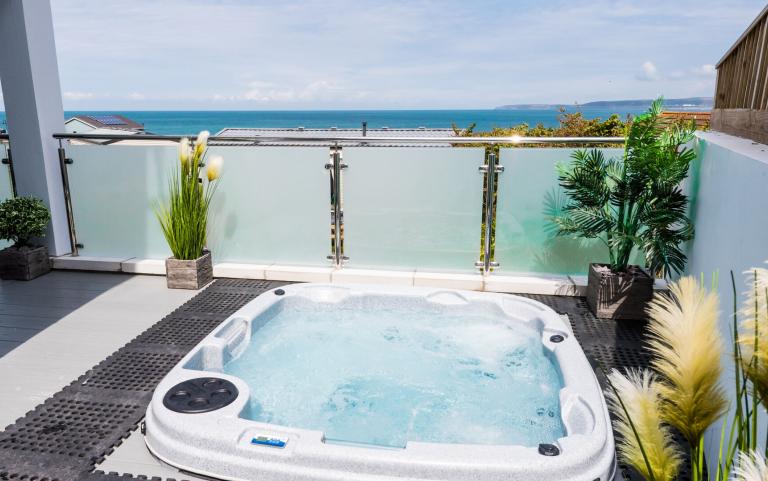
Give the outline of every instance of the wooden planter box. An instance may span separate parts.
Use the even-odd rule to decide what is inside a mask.
[[[627,272],[613,273],[606,264],[590,264],[587,292],[587,302],[593,313],[599,318],[641,320],[646,318],[646,308],[653,295],[653,279],[648,273],[638,266],[630,266]]]
[[[194,290],[202,288],[213,280],[212,269],[212,261],[210,252],[205,252],[202,256],[194,260],[178,260],[173,257],[166,259],[166,269],[167,287],[174,289],[192,289]]]
[[[47,248],[43,246],[31,248],[26,246],[21,248],[9,247],[0,251],[0,279],[13,280],[21,280],[28,281],[47,273],[51,270]]]

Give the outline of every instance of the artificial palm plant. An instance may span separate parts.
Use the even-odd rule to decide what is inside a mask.
[[[695,152],[687,145],[693,138],[694,128],[677,123],[667,124],[660,119],[664,100],[660,98],[654,101],[647,112],[634,118],[628,128],[623,159],[607,158],[599,149],[579,150],[573,153],[571,165],[561,166],[559,174],[560,183],[570,200],[563,208],[562,213],[554,218],[560,234],[601,239],[608,249],[610,269],[616,272],[627,270],[634,250],[638,248],[643,252],[647,266],[655,273],[667,276],[674,272],[681,272],[687,259],[681,248],[682,243],[693,238],[693,227],[687,215],[688,198],[679,185],[686,178],[690,164],[695,158]]]
[[[687,260],[681,245],[693,237],[693,226],[687,215],[688,199],[681,186],[696,155],[688,143],[693,139],[694,127],[674,123],[666,123],[661,118],[663,102],[661,98],[654,101],[647,112],[634,118],[627,128],[623,158],[608,158],[600,149],[576,150],[569,165],[559,165],[559,181],[566,194],[567,200],[560,213],[552,217],[559,235],[602,240],[606,247],[609,261],[606,267],[613,274],[634,274],[637,270],[630,265],[634,252],[642,251],[646,266],[654,274],[666,277],[682,271]],[[610,288],[611,293],[625,293],[630,290],[624,284]],[[641,314],[645,304],[639,302],[636,310],[623,317]],[[652,282],[650,278],[644,291],[646,299],[651,297]]]
[[[198,136],[191,150],[189,139],[181,138],[179,145],[179,160],[169,180],[169,198],[167,204],[157,204],[156,214],[173,257],[165,262],[169,287],[198,288],[207,283],[212,277],[212,267],[209,253],[205,251],[210,206],[218,185],[222,162],[221,157],[215,156],[208,160],[204,179],[201,173],[201,168],[206,166],[206,159],[208,132],[203,130]]]

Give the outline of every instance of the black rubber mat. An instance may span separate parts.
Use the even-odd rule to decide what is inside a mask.
[[[573,332],[585,352],[595,366],[607,372],[614,368],[623,371],[627,369],[645,368],[649,366],[650,357],[643,346],[645,337],[646,321],[615,321],[596,318],[589,309],[584,298],[578,297],[539,295],[526,295],[524,296],[544,303],[560,314],[567,314],[569,318]]]
[[[147,330],[0,433],[0,480],[49,481],[127,479],[123,477],[94,472],[94,466],[113,450],[142,420],[154,388],[188,351],[232,313],[263,292],[287,283],[279,282],[220,279]],[[135,473],[135,477],[142,478],[141,473]]]
[[[263,292],[289,283],[260,280],[219,279],[199,294],[138,336],[116,352],[0,433],[0,479],[22,481],[104,481],[148,478],[141,473],[120,476],[95,470],[94,466],[111,453],[141,422],[155,387],[170,369],[194,346],[232,313]],[[547,304],[559,313],[568,315],[575,335],[594,364],[605,370],[647,367],[649,358],[642,348],[645,324],[636,322],[616,322],[597,319],[590,313],[583,298],[560,296],[529,295],[528,297]],[[624,465],[619,469],[625,480],[638,479]]]

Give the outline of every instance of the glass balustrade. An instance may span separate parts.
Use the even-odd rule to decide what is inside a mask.
[[[476,272],[475,263],[480,257],[484,190],[481,171],[486,152],[483,148],[346,146],[342,150],[342,236],[347,269],[421,270],[465,273]],[[330,170],[325,167],[331,155],[328,146],[211,146],[207,155],[222,155],[225,164],[211,214],[208,243],[217,262],[319,266],[333,265],[326,259],[332,250],[333,217]],[[68,145],[66,155],[74,160],[68,169],[77,236],[82,256],[162,258],[170,255],[153,210],[156,203],[165,199],[169,174],[178,162],[176,145],[170,142],[160,145]],[[606,250],[601,241],[558,237],[550,220],[566,201],[557,179],[556,164],[569,161],[573,148],[501,148],[498,161],[506,170],[498,174],[494,253],[499,266],[494,275],[524,273],[585,274],[589,262],[606,261]],[[7,185],[7,169],[0,169],[0,189]],[[622,149],[603,149],[608,156],[621,156]]]
[[[349,166],[343,172],[344,254],[350,258],[346,267],[415,270],[473,272],[475,261],[479,259],[483,190],[483,175],[477,170],[484,163],[484,148],[413,147],[344,147],[342,160]]]
[[[154,204],[166,197],[168,176],[177,161],[177,147],[173,145],[143,145],[70,145],[66,147],[66,155],[73,161],[67,168],[70,185],[71,199],[78,243],[82,244],[78,254],[85,256],[131,258],[167,258],[170,253],[154,213]]]
[[[568,163],[575,148],[501,148],[498,162],[504,166],[504,172],[498,175],[498,184],[495,235],[495,261],[500,264],[499,274],[528,273],[572,274],[586,274],[589,262],[604,262],[608,259],[606,246],[598,239],[587,240],[556,236],[556,231],[550,219],[561,209],[566,199],[558,183],[556,167],[558,163]],[[602,149],[607,157],[622,156],[623,149],[608,148]]]
[[[224,161],[223,172],[211,212],[208,243],[216,262],[241,262],[271,264],[327,265],[331,217],[328,192],[328,174],[324,167],[329,149],[318,147],[210,147],[208,155],[223,155]],[[82,244],[80,254],[84,256],[166,258],[170,253],[154,212],[157,202],[167,199],[167,181],[177,162],[177,146],[172,145],[72,145],[67,147],[67,156],[74,161],[68,168],[72,202],[78,242]]]
[[[331,265],[326,257],[330,254],[331,244],[330,238],[332,217],[329,190],[329,172],[324,168],[329,158],[329,149],[325,147],[210,147],[208,155],[221,155],[224,159],[223,173],[212,210],[209,242],[215,260],[222,262],[324,266]]]

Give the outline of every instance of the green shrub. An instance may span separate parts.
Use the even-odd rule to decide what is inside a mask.
[[[623,120],[618,114],[613,114],[605,120],[598,118],[589,119],[585,118],[582,112],[567,112],[564,108],[560,108],[557,127],[546,127],[540,123],[534,126],[524,123],[509,127],[494,127],[487,131],[475,131],[476,125],[474,123],[463,129],[453,124],[452,129],[457,137],[510,137],[514,136],[529,137],[620,137],[624,135],[632,119]],[[528,148],[541,147],[570,147],[579,146],[576,144],[504,144],[503,147],[524,147]],[[606,146],[613,146],[613,144],[606,144]]]
[[[28,246],[31,238],[36,237],[42,237],[45,233],[50,217],[48,209],[41,199],[33,197],[16,197],[0,202],[0,238],[13,242],[16,247]]]

